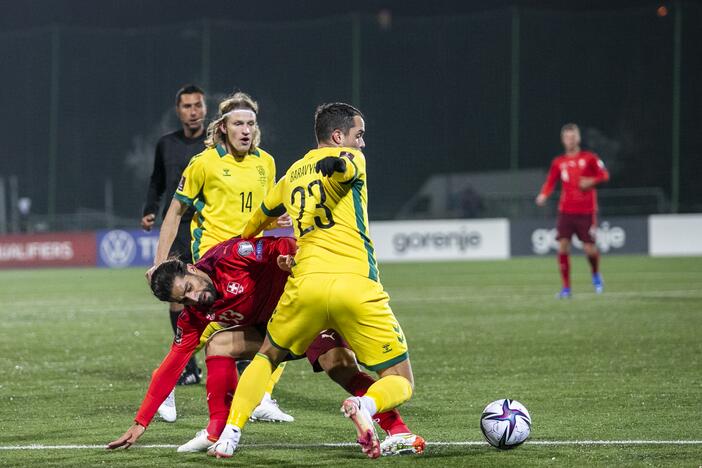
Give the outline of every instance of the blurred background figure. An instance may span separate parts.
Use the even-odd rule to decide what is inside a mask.
[[[597,195],[595,187],[599,184],[609,180],[609,174],[602,161],[596,154],[580,149],[581,138],[579,128],[576,124],[570,123],[563,126],[561,130],[561,139],[565,152],[553,159],[545,182],[535,201],[538,206],[544,206],[548,197],[553,191],[559,179],[561,184],[561,193],[558,207],[557,230],[557,238],[559,242],[558,260],[562,283],[562,288],[559,294],[560,298],[571,298],[570,269],[569,257],[572,236],[576,235],[583,243],[583,247],[591,268],[593,285],[596,293],[602,293],[604,286],[599,269],[599,254],[595,241],[595,234],[597,226]]]

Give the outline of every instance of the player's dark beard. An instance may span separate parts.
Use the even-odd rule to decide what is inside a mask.
[[[214,284],[210,283],[205,286],[205,288],[200,295],[198,302],[201,305],[208,306],[212,305],[215,301],[217,297],[217,292]]]

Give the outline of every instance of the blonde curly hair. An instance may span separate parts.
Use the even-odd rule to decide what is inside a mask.
[[[237,92],[222,101],[218,106],[219,112],[217,117],[208,125],[205,145],[209,148],[213,148],[219,144],[226,144],[226,139],[221,124],[225,123],[229,113],[235,110],[242,109],[251,110],[254,114],[258,115],[258,103],[250,96],[243,92]],[[261,139],[261,131],[257,124],[252,131],[252,143],[249,152],[256,151]]]

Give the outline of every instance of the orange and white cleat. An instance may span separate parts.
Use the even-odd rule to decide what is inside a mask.
[[[420,436],[410,433],[401,433],[403,434],[388,435],[380,445],[381,452],[382,456],[407,455],[411,455],[415,454],[419,455],[424,452],[426,445],[425,440]]]

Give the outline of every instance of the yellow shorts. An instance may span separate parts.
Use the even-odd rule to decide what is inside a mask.
[[[348,343],[363,366],[374,371],[383,370],[408,358],[408,349],[404,334],[389,305],[389,297],[380,283],[359,275],[349,274],[308,274],[297,278],[289,277],[284,292],[268,324],[268,337],[276,347],[287,350],[298,356],[304,354],[307,348],[321,331],[330,328],[337,330]]]

